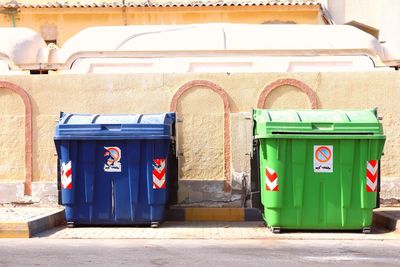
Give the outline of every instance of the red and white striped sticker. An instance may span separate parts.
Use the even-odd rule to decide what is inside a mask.
[[[70,160],[68,163],[63,162],[61,168],[61,180],[62,188],[65,189],[72,189],[72,164]]]
[[[278,176],[276,172],[276,171],[271,168],[267,167],[266,170],[265,175],[266,173],[266,190],[269,191],[279,191],[278,188]]]
[[[369,192],[375,192],[377,191],[377,187],[378,167],[378,161],[376,160],[369,160],[371,161],[367,161],[366,180],[366,191]]]
[[[165,164],[166,160],[164,159],[154,159],[153,162],[153,189],[165,189],[166,187],[166,168]]]

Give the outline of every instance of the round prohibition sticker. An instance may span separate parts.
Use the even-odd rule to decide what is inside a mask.
[[[314,145],[313,161],[314,163],[314,172],[317,173],[332,173],[333,171],[333,146],[329,145]]]
[[[319,146],[315,152],[315,157],[317,161],[322,162],[322,163],[327,162],[331,159],[332,155],[332,151],[329,147],[325,146]]]

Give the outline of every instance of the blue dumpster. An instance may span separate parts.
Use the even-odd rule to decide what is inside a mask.
[[[168,186],[167,159],[174,136],[175,113],[171,113],[139,115],[87,115],[62,113],[59,123],[56,128],[54,139],[59,160],[61,204],[65,206],[66,219],[69,226],[78,225],[141,225],[145,224],[157,227],[163,219],[168,196]]]

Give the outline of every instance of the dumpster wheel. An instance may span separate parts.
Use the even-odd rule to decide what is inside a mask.
[[[367,234],[371,233],[371,228],[369,227],[365,227],[362,229],[362,233]]]
[[[270,228],[272,233],[277,234],[281,233],[281,228],[279,227],[272,227]]]
[[[161,225],[160,224],[159,222],[151,222],[151,228],[157,228]]]
[[[75,226],[74,222],[67,222],[67,228],[74,228]]]

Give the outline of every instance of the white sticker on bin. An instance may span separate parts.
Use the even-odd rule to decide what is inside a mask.
[[[104,147],[105,151],[106,150],[103,156],[106,157],[106,161],[104,165],[104,171],[107,172],[121,172],[121,163],[120,161],[122,156],[121,154],[121,150],[119,147],[115,146],[111,147]]]
[[[332,173],[333,171],[333,146],[331,145],[314,145],[313,161],[314,171],[316,173]]]

